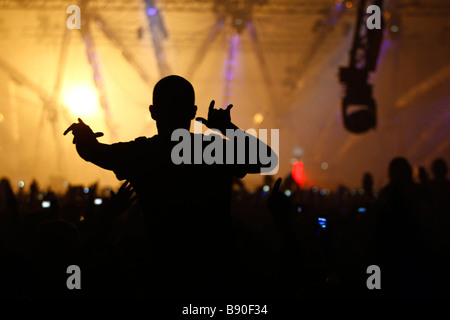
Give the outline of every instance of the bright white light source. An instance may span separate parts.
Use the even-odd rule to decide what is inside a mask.
[[[95,115],[98,111],[98,95],[96,90],[92,86],[86,85],[80,85],[69,88],[64,91],[62,96],[63,102],[70,110],[73,114],[75,116],[83,118],[89,118]]]
[[[268,192],[270,190],[270,186],[266,185],[264,185],[262,189],[263,189],[264,192]]]
[[[24,182],[23,181],[19,181],[18,186],[20,187],[18,188],[23,188],[24,186]]]
[[[51,206],[51,202],[49,201],[42,201],[41,206],[43,208],[50,208]]]
[[[284,194],[289,197],[293,194],[292,193],[291,190],[287,189],[288,190],[285,190]]]

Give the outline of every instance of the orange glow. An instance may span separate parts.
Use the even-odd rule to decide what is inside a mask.
[[[302,161],[298,161],[292,164],[292,177],[296,183],[300,186],[302,186],[304,182],[304,166]]]
[[[350,8],[348,9],[352,8],[353,5],[351,1],[347,1],[345,4],[347,8]]]
[[[253,118],[253,121],[257,124],[261,124],[264,118],[262,114],[260,113],[256,113]]]

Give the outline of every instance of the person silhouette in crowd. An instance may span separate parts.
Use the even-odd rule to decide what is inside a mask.
[[[305,279],[303,265],[301,262],[301,254],[300,245],[295,233],[294,224],[292,220],[292,204],[290,198],[280,191],[280,186],[283,178],[278,178],[274,184],[270,195],[267,200],[268,207],[273,218],[274,224],[278,232],[279,238],[279,247],[281,261],[279,275],[278,275],[280,286],[276,289],[278,298],[287,298],[296,296],[305,284]]]
[[[424,202],[420,187],[413,181],[412,168],[407,159],[398,156],[389,163],[389,183],[380,192],[380,207],[379,216],[380,226],[379,233],[381,262],[380,266],[383,271],[384,286],[386,295],[390,298],[423,298],[429,294],[428,280],[426,272],[427,258],[425,244],[423,225]]]
[[[220,135],[214,134],[209,137],[202,134],[191,133],[180,142],[174,136],[178,128],[188,132],[197,112],[194,89],[188,81],[180,76],[173,75],[161,79],[155,86],[153,92],[153,104],[149,108],[152,119],[156,121],[158,134],[150,138],[140,137],[133,141],[108,145],[96,141],[103,133],[94,133],[80,118],[78,123],[72,124],[64,133],[72,132],[77,151],[83,159],[103,168],[113,171],[119,180],[127,179],[132,184],[144,214],[152,245],[151,254],[154,262],[153,271],[153,285],[155,298],[202,297],[214,298],[226,295],[233,290],[240,290],[235,286],[238,281],[233,273],[236,254],[231,236],[230,209],[231,184],[233,177],[243,178],[247,173],[258,173],[270,166],[261,162],[237,164],[236,158],[242,150],[231,144],[238,138],[223,139]],[[232,104],[225,109],[215,109],[213,100],[209,106],[208,119],[196,118],[210,129],[217,129],[226,136],[229,129],[248,140],[245,151],[247,159],[251,150],[247,147],[257,139],[241,130],[231,122],[230,112]],[[213,143],[223,142],[222,149],[216,149],[215,156],[224,159],[235,156],[232,164],[222,160],[211,164],[195,162]],[[173,160],[175,147],[181,143],[188,145],[178,154],[189,161],[175,164]],[[256,140],[259,154],[264,147],[273,160],[270,165],[279,160],[274,152],[259,140]],[[222,150],[222,158],[217,150]]]
[[[372,199],[374,198],[374,194],[373,185],[374,183],[372,174],[368,172],[365,172],[363,176],[362,187],[363,185],[364,194],[367,198]]]
[[[443,158],[436,158],[431,165],[432,178],[429,183],[430,188],[431,200],[430,210],[434,219],[431,228],[431,232],[433,243],[433,248],[436,268],[434,273],[436,276],[436,291],[439,298],[450,298],[450,282],[447,276],[448,270],[450,266],[450,235],[449,231],[450,225],[450,182],[447,177],[448,169],[446,162]]]
[[[450,219],[450,182],[447,178],[448,168],[446,163],[444,159],[438,158],[433,161],[431,169],[434,178],[430,182],[430,187],[432,195],[436,213],[442,218]]]

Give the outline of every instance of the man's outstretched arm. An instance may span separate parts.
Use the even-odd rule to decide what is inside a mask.
[[[225,109],[214,109],[214,99],[210,104],[208,112],[208,120],[197,116],[196,120],[201,122],[211,129],[217,129],[231,141],[230,146],[234,147],[237,141],[237,156],[234,152],[227,149],[227,156],[232,156],[236,164],[247,173],[267,173],[271,172],[278,167],[278,156],[275,151],[271,148],[263,141],[237,127],[236,125],[231,122],[230,110],[234,105],[230,105]],[[246,164],[241,167],[239,159]],[[249,160],[253,158],[253,162]]]
[[[87,125],[78,117],[78,123],[74,123],[63,133],[65,135],[70,132],[74,135],[73,142],[76,146],[77,151],[81,158],[105,169],[109,170],[113,170],[117,161],[121,154],[120,150],[114,145],[103,144],[97,141],[97,138],[104,135],[100,132],[94,133],[91,128]]]

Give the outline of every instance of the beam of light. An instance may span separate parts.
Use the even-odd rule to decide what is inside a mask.
[[[223,97],[224,101],[223,105],[226,106],[231,103],[233,83],[233,79],[235,79],[235,74],[237,62],[237,57],[239,52],[240,36],[237,32],[230,38],[227,58],[225,62],[225,73],[224,86]]]
[[[385,38],[384,39],[382,42],[380,51],[376,62],[377,66],[380,65],[382,60],[386,53],[388,49],[391,45],[392,43],[391,39]]]
[[[99,110],[98,99],[99,99],[97,91],[91,86],[84,84],[72,87],[71,87],[63,91],[62,96],[63,103],[67,106],[74,116],[84,118],[92,118],[97,114]]]
[[[419,97],[424,95],[430,90],[444,82],[450,75],[450,64],[449,64],[442,68],[441,68],[436,72],[408,90],[408,91],[395,101],[395,107],[400,108],[406,107],[409,103],[413,101]]]
[[[155,7],[155,0],[145,0],[147,19],[148,24],[152,41],[153,47],[157,61],[160,77],[164,77],[171,74],[169,62],[166,55],[164,48],[163,41],[168,38],[168,33],[165,26],[163,16]]]

